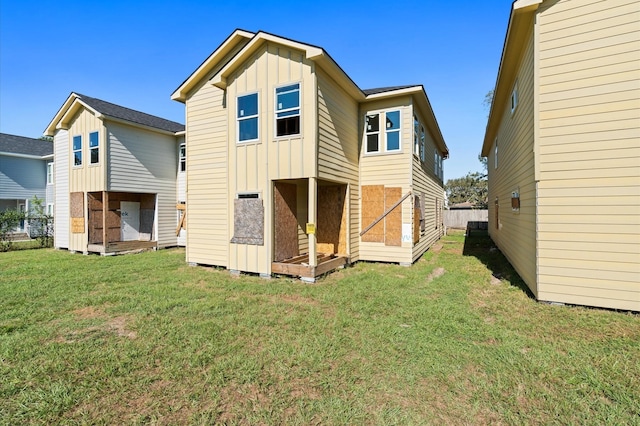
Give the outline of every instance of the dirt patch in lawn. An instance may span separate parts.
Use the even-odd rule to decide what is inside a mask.
[[[137,338],[137,333],[126,326],[130,321],[129,317],[123,315],[121,316],[113,317],[103,311],[99,308],[92,306],[88,306],[72,311],[78,321],[89,320],[103,320],[102,324],[71,330],[56,338],[55,341],[59,343],[73,343],[77,341],[83,341],[102,337],[109,334],[115,334],[116,336],[131,339]]]
[[[444,275],[446,271],[445,270],[444,268],[440,267],[439,267],[435,269],[427,276],[427,282],[430,282],[437,278],[438,278]]]

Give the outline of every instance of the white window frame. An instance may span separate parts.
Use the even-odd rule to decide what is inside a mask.
[[[439,167],[438,154],[437,149],[434,148],[434,174],[435,176],[439,176]]]
[[[50,185],[54,184],[54,162],[48,162],[47,165],[47,184]]]
[[[402,152],[402,109],[392,109],[384,111],[385,116],[384,123],[384,143],[385,153],[397,153]],[[387,130],[386,123],[386,118],[387,114],[394,112],[398,112],[399,122],[399,126],[397,129]],[[398,148],[392,150],[388,148],[388,133],[398,133]]]
[[[54,204],[52,203],[47,203],[46,208],[46,214],[49,216],[53,216],[54,214]]]
[[[381,112],[371,112],[365,114],[365,129],[364,136],[365,154],[379,154],[384,151],[382,151],[381,141],[382,139],[380,133],[380,118]],[[375,115],[378,117],[378,130],[370,132],[367,127],[367,117]],[[378,143],[378,149],[375,151],[369,151],[368,140],[368,135],[377,135]]]
[[[301,115],[302,95],[302,86],[301,82],[290,82],[290,83],[279,85],[274,88],[274,138],[280,139],[285,138],[290,138],[295,136],[299,136],[302,132],[302,119]],[[288,86],[293,86],[297,84],[298,98],[298,107],[289,108],[280,110],[278,108],[278,95],[277,90]],[[290,117],[298,117],[298,133],[282,135],[278,135],[278,119],[292,118]],[[288,115],[283,117],[278,117],[278,113],[285,113],[297,110],[297,114]]]
[[[78,168],[82,167],[83,165],[83,146],[82,135],[75,135],[73,136],[72,137],[72,142],[71,146],[72,150],[72,154],[71,158],[73,167]],[[80,154],[80,163],[76,165],[75,159],[75,155],[78,151]],[[79,138],[80,144],[80,148],[76,150],[74,146],[76,138]]]
[[[414,155],[416,155],[419,159],[420,157],[420,132],[419,134],[420,127],[420,123],[416,115],[414,113],[413,117],[414,143]]]
[[[256,142],[260,140],[260,94],[257,90],[253,92],[250,92],[239,95],[236,96],[235,114],[236,116],[236,142],[239,144],[251,143]],[[238,117],[238,100],[244,97],[256,94],[257,112],[255,115]],[[256,131],[256,138],[252,139],[240,140],[240,122],[256,118],[258,123]]]
[[[99,144],[100,138],[99,131],[94,131],[89,133],[88,141],[89,147],[89,164],[92,165],[98,165],[100,162],[99,154],[100,142]],[[93,134],[97,135],[97,145],[95,146],[91,146],[91,137]],[[94,150],[97,151],[97,161],[95,162],[92,161],[92,153]]]
[[[513,88],[510,99],[511,110],[511,114],[512,116],[517,108],[519,99],[518,98],[518,85],[517,81],[516,81]]]
[[[179,149],[178,158],[179,160],[178,165],[178,172],[186,172],[186,144],[187,143],[183,142],[179,144]]]
[[[498,139],[496,136],[494,143],[494,169],[497,169],[498,167]]]
[[[422,163],[426,162],[426,136],[425,129],[423,124],[421,124],[420,127],[420,159]]]

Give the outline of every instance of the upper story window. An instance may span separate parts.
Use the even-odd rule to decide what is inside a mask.
[[[401,151],[400,134],[400,111],[387,111],[389,112],[369,114],[365,116],[365,134],[366,140],[365,153],[390,152]],[[380,128],[380,122],[383,119],[385,123],[384,134],[384,142],[382,139]]]
[[[73,142],[72,146],[73,150],[73,157],[74,161],[73,165],[76,166],[81,166],[82,164],[82,138],[81,134],[73,137]]]
[[[371,115],[367,115],[365,120],[366,122],[366,153],[380,152],[379,137],[379,114],[375,114]]]
[[[413,118],[414,134],[414,153],[416,156],[420,156],[420,148],[419,129],[420,127],[418,119],[414,114]]]
[[[275,89],[276,107],[276,137],[300,134],[300,83],[280,87]]]
[[[437,177],[438,176],[440,175],[439,168],[439,158],[438,160],[439,155],[437,149],[434,149],[434,173]]]
[[[48,162],[47,165],[47,184],[53,184],[54,182],[54,163],[52,162]]]
[[[444,175],[443,166],[443,162],[444,158],[439,153],[439,176],[440,180],[443,180]]]
[[[242,142],[257,141],[259,137],[258,124],[259,113],[258,106],[258,92],[246,95],[237,97],[237,126],[238,142]]]
[[[185,143],[181,143],[179,147],[179,171],[181,172],[185,172],[186,170],[186,145]]]
[[[496,137],[494,144],[494,168],[497,169],[498,167],[498,140]]]
[[[386,113],[386,128],[385,141],[386,143],[385,150],[389,152],[392,151],[400,151],[400,111],[391,111]]]
[[[517,82],[516,82],[512,91],[510,100],[511,104],[511,114],[513,114],[517,107],[518,103],[518,89]]]
[[[426,162],[426,145],[425,130],[423,126],[421,126],[420,129],[420,158],[422,162]]]
[[[95,164],[99,163],[99,136],[98,132],[93,132],[89,134],[89,140],[90,160],[90,164]]]

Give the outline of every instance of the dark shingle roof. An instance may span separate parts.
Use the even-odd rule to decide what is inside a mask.
[[[158,129],[171,132],[179,132],[185,130],[185,125],[148,114],[124,107],[108,102],[76,93],[77,96],[86,104],[100,113],[107,116],[120,119]]]
[[[387,92],[409,88],[415,87],[421,85],[407,85],[403,86],[396,86],[377,88],[370,89],[366,89],[362,90],[365,95],[368,96],[374,94],[382,93]]]
[[[53,143],[49,141],[20,136],[13,135],[2,133],[0,133],[0,152],[28,155],[41,156],[45,156],[53,154]]]

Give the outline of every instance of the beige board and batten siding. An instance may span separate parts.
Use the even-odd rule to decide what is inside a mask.
[[[640,310],[640,3],[636,0],[610,0],[603,2],[573,0],[544,2],[538,12],[539,56],[539,147],[540,182],[538,189],[538,259],[539,299],[575,304],[601,306],[610,308]]]
[[[260,245],[229,243],[229,269],[266,274],[271,274],[273,231],[272,180],[306,178],[316,176],[316,84],[313,70],[314,64],[302,52],[273,43],[265,43],[250,57],[236,68],[227,80],[228,111],[227,116],[229,164],[228,222],[233,225],[233,209],[234,201],[239,193],[257,192],[263,201],[264,215],[264,243]],[[301,102],[300,135],[275,138],[275,89],[280,86],[293,83],[300,83]],[[236,107],[237,96],[258,92],[259,113],[258,122],[258,141],[237,143]],[[227,242],[233,237],[232,225],[229,230]]]
[[[176,182],[177,158],[176,137],[171,134],[165,134],[113,122],[106,122],[108,138],[108,156],[109,160],[108,191],[117,192],[144,193],[156,194],[156,226],[154,232],[158,247],[176,246],[177,242],[175,231],[176,223]]]
[[[84,225],[85,233],[71,232],[69,238],[69,250],[86,252],[88,240],[87,227],[87,201],[86,192],[104,191],[106,187],[105,170],[105,133],[103,123],[93,112],[81,107],[70,121],[71,125],[68,130],[69,141],[68,150],[68,162],[70,170],[69,189],[70,193],[84,192]],[[89,134],[97,131],[99,135],[99,163],[90,165]],[[74,136],[82,136],[82,166],[74,166],[73,143]]]
[[[225,96],[225,91],[210,84],[209,80],[245,45],[247,41],[239,43],[224,56],[188,95],[185,102],[186,118],[186,160],[188,169],[186,186],[187,214],[187,237],[186,256],[187,262],[201,264],[227,267],[229,263],[229,205],[227,184],[229,175],[228,148],[227,102],[229,98]]]
[[[517,106],[512,113],[510,98],[502,106],[502,110],[494,112],[501,115],[499,127],[488,157],[489,190],[488,194],[489,214],[489,222],[488,227],[490,236],[533,293],[537,296],[536,275],[536,188],[534,176],[534,33],[533,24],[529,22],[528,37],[513,81],[508,86],[512,89],[517,86]],[[520,211],[512,211],[511,198],[514,191],[519,191],[520,199]],[[495,139],[497,139],[498,151],[497,168],[495,154]],[[496,218],[495,200],[498,199],[498,217]]]
[[[425,209],[424,213],[425,223],[425,231],[420,233],[420,238],[413,248],[413,254],[412,261],[415,262],[430,246],[444,235],[443,217],[444,191],[441,179],[436,174],[436,167],[434,154],[437,150],[442,156],[442,154],[437,148],[430,130],[426,124],[426,119],[417,106],[414,105],[413,110],[421,125],[425,131],[425,162],[422,162],[418,154],[412,154],[412,186],[414,193],[414,197],[418,195],[427,197],[423,203]],[[414,214],[420,214],[414,208]],[[439,218],[439,223],[435,222]],[[436,212],[438,208],[440,212]]]
[[[54,246],[57,248],[69,248],[70,220],[69,190],[70,164],[68,160],[70,153],[70,140],[68,130],[59,129],[55,131],[54,140],[54,156],[55,160],[54,173],[54,218],[55,222],[54,231]]]
[[[352,262],[359,260],[359,214],[360,208],[359,193],[359,151],[358,134],[359,110],[357,102],[348,94],[329,76],[320,68],[316,68],[318,91],[318,179],[347,184],[349,193],[347,197],[348,237],[347,254]],[[323,210],[320,204],[317,209]]]
[[[359,133],[361,137],[360,180],[360,186],[377,185],[400,188],[403,196],[412,189],[412,172],[411,159],[413,148],[413,128],[412,99],[409,95],[380,100],[361,103],[359,126],[363,130]],[[401,151],[387,153],[383,151],[384,137],[380,137],[380,153],[366,153],[366,136],[364,132],[364,118],[367,114],[380,113],[399,110],[401,115]],[[360,240],[360,260],[392,262],[397,263],[411,263],[413,259],[413,242],[402,242],[400,246],[391,246],[376,242],[368,242]],[[413,226],[413,208],[412,197],[408,197],[401,203],[402,213],[402,224]],[[358,233],[370,224],[362,222]],[[385,127],[381,124],[379,132],[384,133]]]

